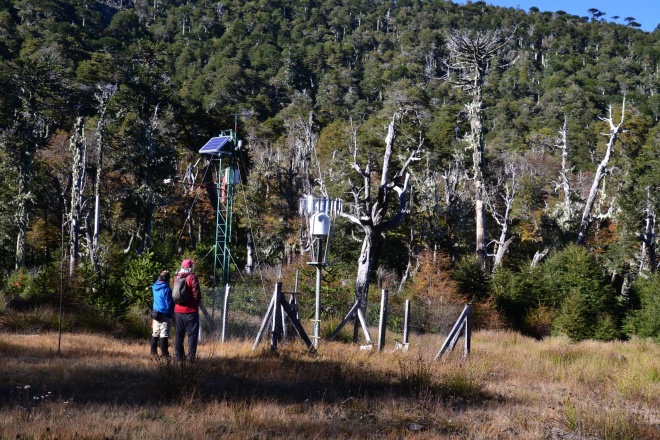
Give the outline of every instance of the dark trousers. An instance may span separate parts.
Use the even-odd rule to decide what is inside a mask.
[[[175,321],[176,325],[174,347],[176,360],[183,360],[194,361],[195,359],[198,341],[199,329],[199,312],[194,313],[175,313]],[[188,339],[188,352],[185,356],[184,349],[184,337],[187,332]]]

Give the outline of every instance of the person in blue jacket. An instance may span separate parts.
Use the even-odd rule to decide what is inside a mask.
[[[172,321],[174,314],[174,303],[172,297],[172,291],[169,285],[169,280],[170,276],[169,271],[163,270],[159,275],[152,287],[153,294],[152,325],[151,348],[151,355],[158,356],[157,348],[160,346],[162,357],[169,357],[168,344],[168,339],[171,331]]]

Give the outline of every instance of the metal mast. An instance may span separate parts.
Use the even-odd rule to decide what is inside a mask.
[[[239,147],[236,132],[232,129],[221,132],[220,136],[211,139],[198,151],[202,154],[212,154],[212,160],[217,161],[218,170],[216,224],[216,232],[214,250],[214,292],[218,278],[218,270],[221,270],[221,285],[226,287],[230,280],[231,249],[232,233],[232,223],[235,188],[240,179],[239,172],[236,166],[236,151]]]

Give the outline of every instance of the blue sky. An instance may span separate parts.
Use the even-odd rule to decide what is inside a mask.
[[[634,17],[636,22],[641,24],[641,29],[651,33],[660,22],[660,0],[572,0],[486,0],[487,4],[498,6],[520,8],[528,13],[530,7],[536,6],[541,11],[553,11],[562,10],[572,15],[585,16],[589,16],[588,9],[595,8],[606,13],[603,17],[612,22],[611,16],[617,16],[621,17],[616,21],[624,25],[626,23],[622,20],[627,17]]]

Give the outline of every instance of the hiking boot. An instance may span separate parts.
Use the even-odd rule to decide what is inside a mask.
[[[163,357],[169,358],[168,343],[168,338],[164,337],[166,338],[161,337],[159,340],[159,343],[161,351]]]
[[[157,350],[159,341],[159,338],[157,337],[151,336],[151,353],[149,353],[153,356],[157,356],[158,354]]]

